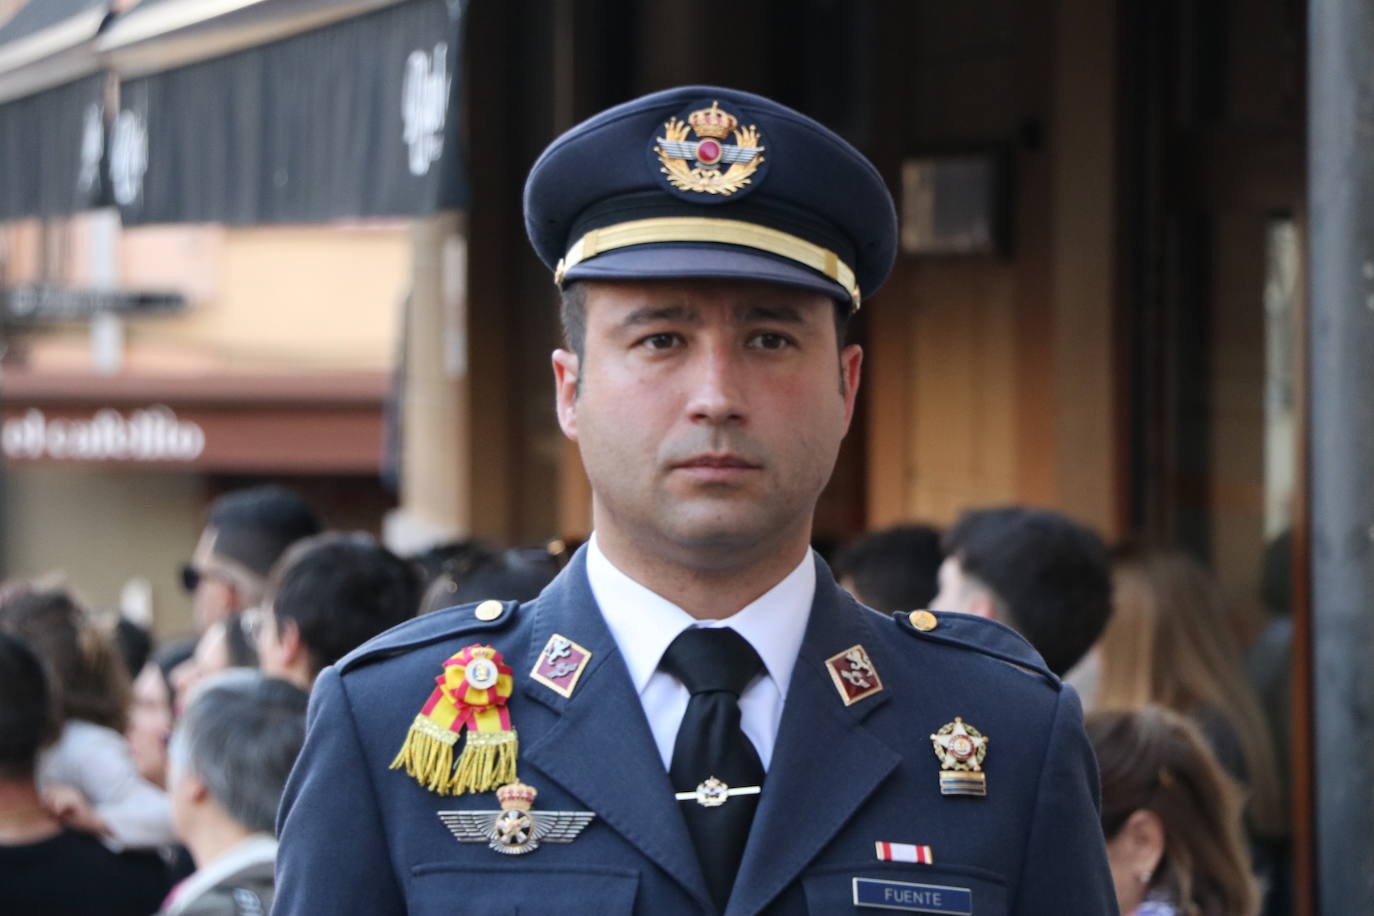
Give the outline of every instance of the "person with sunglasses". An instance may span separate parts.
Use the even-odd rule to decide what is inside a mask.
[[[321,532],[321,524],[313,508],[299,495],[275,484],[232,491],[214,501],[190,562],[182,568],[182,583],[192,598],[195,633],[199,634],[215,623],[227,619],[261,603],[270,569],[293,543]]]

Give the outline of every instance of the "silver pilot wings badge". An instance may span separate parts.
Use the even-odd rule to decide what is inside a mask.
[[[535,851],[543,843],[571,843],[595,817],[594,812],[562,811],[530,811],[537,790],[519,782],[500,787],[495,793],[502,806],[501,811],[448,810],[436,812],[444,824],[460,842],[487,842],[491,849],[504,855],[519,855]]]

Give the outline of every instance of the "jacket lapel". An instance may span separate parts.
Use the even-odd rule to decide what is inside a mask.
[[[901,756],[862,725],[863,719],[890,698],[883,691],[846,706],[828,672],[825,660],[858,644],[865,646],[882,677],[878,635],[868,614],[838,587],[825,565],[818,559],[816,594],[803,643],[789,688],[772,762],[726,916],[756,914],[792,882],[899,764]]]
[[[522,675],[532,671],[551,635],[557,633],[583,646],[592,653],[569,698],[530,678],[525,678],[524,693],[551,711],[554,720],[522,750],[521,759],[553,779],[674,879],[699,903],[709,909],[711,905],[702,873],[638,697],[613,639],[600,614],[586,579],[584,547],[537,601],[529,654]]]

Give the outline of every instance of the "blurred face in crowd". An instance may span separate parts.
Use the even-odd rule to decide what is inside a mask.
[[[938,572],[939,591],[930,604],[931,609],[944,611],[974,614],[992,619],[996,618],[994,597],[978,579],[967,574],[956,557],[950,556],[943,561]]]
[[[193,622],[197,632],[203,633],[212,625],[242,610],[242,578],[250,574],[232,561],[215,553],[214,546],[217,534],[213,528],[206,528],[195,549],[190,565],[197,580],[192,595]]]
[[[166,787],[167,743],[172,727],[172,699],[160,668],[153,662],[146,664],[132,685],[132,702],[126,734],[137,769],[144,778],[160,787]]]
[[[652,281],[644,282],[586,282],[586,332],[582,358],[560,349],[554,356],[559,421],[566,435],[577,442],[595,495],[595,523],[599,537],[693,565],[713,564],[722,568],[808,535],[816,499],[829,477],[852,414],[862,358],[857,345],[838,350],[832,300],[821,294],[762,283],[711,281]]]
[[[192,656],[172,670],[170,679],[176,695],[173,699],[174,714],[179,715],[194,685],[210,675],[229,668],[231,661],[227,642],[226,621],[219,621],[208,628],[198,642]]]
[[[245,624],[253,636],[259,657],[259,668],[265,675],[292,680],[292,662],[299,650],[299,631],[292,629],[290,634],[293,638],[288,645],[284,638],[284,628],[271,607],[257,607],[245,612],[244,617]]]
[[[208,799],[208,791],[192,768],[183,741],[174,737],[169,761],[167,787],[168,797],[171,809],[173,830],[184,844],[195,836],[198,824],[203,818]]]

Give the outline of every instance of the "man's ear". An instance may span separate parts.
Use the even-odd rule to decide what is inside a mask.
[[[277,640],[280,647],[282,661],[288,664],[294,663],[302,654],[305,650],[298,623],[292,619],[285,619],[277,618],[276,623]]]
[[[210,797],[209,790],[199,775],[193,772],[187,772],[180,777],[185,782],[185,791],[191,799],[198,803],[206,802]]]
[[[553,351],[551,359],[555,380],[556,410],[560,426],[565,436],[572,441],[577,441],[576,408],[580,375],[580,360],[576,354],[560,348]]]
[[[232,610],[244,608],[244,596],[242,591],[237,584],[224,578],[219,583],[224,590],[226,602],[226,607]]]
[[[840,354],[840,361],[842,385],[842,391],[845,401],[845,431],[848,431],[853,416],[861,375],[861,368],[864,354],[862,348],[856,344],[850,344],[843,349]]]

